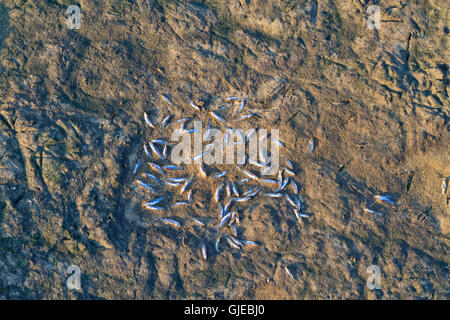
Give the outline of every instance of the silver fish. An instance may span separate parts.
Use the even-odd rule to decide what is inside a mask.
[[[202,176],[202,177],[206,178],[207,177],[207,173],[206,172],[204,169],[202,164],[199,165],[199,170]]]
[[[151,141],[154,143],[155,143],[163,145],[170,145],[168,142],[162,139],[155,139]]]
[[[161,93],[160,97],[169,104],[172,105],[173,105],[173,104],[170,99],[166,96],[162,94]]]
[[[257,115],[257,113],[249,113],[251,114],[247,114],[242,116],[238,118],[238,120],[242,120],[250,118]]]
[[[254,174],[245,169],[244,169],[237,167],[238,169],[248,177],[252,179],[258,179],[258,177]]]
[[[225,99],[225,101],[229,102],[241,99],[240,97],[234,96],[235,97],[230,97]]]
[[[272,179],[260,179],[257,181],[264,183],[270,184],[277,185],[277,181],[276,181]]]
[[[284,159],[289,169],[294,170],[294,169],[293,165],[291,161],[285,158]]]
[[[224,217],[222,217],[220,222],[217,228],[217,231],[220,231],[223,226],[228,223],[232,215],[232,212],[227,213]]]
[[[180,192],[181,195],[184,191],[186,191],[188,187],[189,187],[192,182],[193,178],[193,175],[183,186]]]
[[[259,246],[259,244],[253,241],[247,240],[241,240],[241,242],[245,245],[255,247]]]
[[[442,181],[441,190],[442,195],[445,195],[447,190],[447,177],[444,177]]]
[[[312,152],[314,148],[314,138],[311,138],[310,140],[310,144],[308,152],[308,154],[309,156]]]
[[[159,150],[158,149],[155,145],[154,143],[150,142],[149,144],[153,152],[157,155],[159,159],[162,159],[163,157]]]
[[[281,193],[266,193],[263,195],[271,197],[276,198],[282,197],[284,195]]]
[[[219,247],[220,241],[220,236],[216,239],[215,248],[218,254],[219,253],[220,253]]]
[[[153,175],[148,173],[143,173],[142,175],[145,177],[150,179],[159,184],[162,184],[162,182]]]
[[[230,237],[226,237],[228,244],[232,247],[236,249],[240,249],[240,246],[237,244],[232,240],[231,239]]]
[[[219,178],[225,176],[228,172],[228,170],[226,170],[222,172],[214,175],[210,177],[215,178]]]
[[[201,226],[205,226],[205,224],[201,221],[193,217],[191,217],[194,221],[196,223]]]
[[[142,164],[143,162],[142,161],[138,163],[135,167],[133,171],[133,174],[136,174],[137,171]]]
[[[197,111],[200,111],[200,107],[193,102],[193,101],[188,98],[187,99],[187,100],[190,106]]]
[[[202,246],[202,256],[204,260],[207,260],[207,253],[206,244],[204,240],[203,239]]]
[[[181,226],[182,225],[178,222],[172,219],[159,218],[160,221],[164,223],[172,226],[176,228],[180,228]]]
[[[149,166],[155,170],[160,172],[161,174],[166,175],[166,174],[162,168],[158,165],[154,163],[150,162],[149,163],[148,162]]]
[[[206,130],[204,134],[204,135],[203,139],[207,141],[209,138],[210,131],[211,129],[211,125],[209,119],[208,122]]]
[[[164,118],[161,124],[160,129],[163,129],[167,124],[171,117],[171,115],[168,115],[168,116]]]
[[[153,158],[150,153],[146,144],[144,144],[144,151],[147,156],[151,159],[153,159]]]
[[[159,197],[153,200],[146,203],[147,204],[151,206],[156,204],[160,202],[166,198],[164,195],[163,197]]]
[[[225,124],[226,123],[225,119],[224,119],[215,113],[216,112],[211,111],[210,113],[212,117],[221,122]]]
[[[366,212],[382,216],[382,213],[375,211],[365,207],[363,210]]]
[[[293,199],[287,194],[285,194],[285,196],[289,203],[295,208],[297,208],[297,205]]]
[[[283,168],[286,172],[287,173],[292,176],[295,176],[296,175],[295,172],[287,168]]]
[[[215,201],[218,202],[220,201],[220,198],[221,192],[224,186],[224,183],[223,183],[216,189],[215,196]]]
[[[168,170],[184,170],[184,168],[182,167],[177,166],[173,165],[166,165],[168,166],[164,166],[163,169]]]
[[[390,200],[391,196],[383,195],[376,195],[374,196],[377,202],[378,201],[385,202],[395,205],[395,204],[391,199]]]
[[[239,190],[238,189],[236,183],[233,182],[232,185],[232,189],[235,196],[238,197],[240,196]]]
[[[292,187],[293,187],[294,192],[297,196],[298,192],[298,187],[296,182],[291,178],[290,177]]]
[[[236,113],[236,114],[240,113],[243,109],[246,101],[246,98],[242,98],[240,105]]]
[[[147,124],[148,125],[152,128],[156,128],[154,124],[152,123],[150,118],[147,113],[144,112],[144,119]]]
[[[136,180],[136,181],[140,187],[150,191],[154,193],[157,193],[155,189],[149,185],[140,180]]]
[[[147,209],[154,211],[162,211],[167,210],[163,207],[149,205],[145,203],[144,202],[144,207]]]
[[[182,202],[178,202],[170,206],[173,207],[171,208],[182,206],[189,205],[189,202],[184,202],[184,201]]]

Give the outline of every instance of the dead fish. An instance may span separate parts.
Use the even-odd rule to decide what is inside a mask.
[[[225,119],[224,119],[215,113],[216,112],[211,111],[210,113],[212,117],[221,122],[225,124],[226,123]]]
[[[206,178],[207,177],[207,173],[206,172],[204,169],[202,164],[199,165],[199,170],[202,176],[202,177]]]
[[[166,102],[171,105],[173,105],[173,104],[170,99],[166,96],[162,94],[159,96]]]
[[[287,173],[292,176],[295,176],[296,175],[295,172],[287,168],[283,168],[286,172]]]
[[[168,115],[168,116],[164,118],[161,124],[160,129],[163,129],[167,124],[171,117],[171,115]]]
[[[191,202],[192,190],[189,190],[187,197],[187,201],[190,203]]]
[[[204,153],[204,152],[201,153],[195,156],[190,160],[195,161],[203,157]]]
[[[147,124],[152,128],[156,128],[154,124],[152,123],[150,118],[147,113],[144,112],[144,119]]]
[[[381,195],[376,195],[374,196],[376,200],[376,201],[383,202],[385,202],[395,205],[395,204],[391,199],[390,200],[391,196],[383,195],[385,196]]]
[[[244,245],[243,244],[240,240],[239,240],[232,236],[228,235],[227,238],[228,238],[238,246],[239,246],[239,248]]]
[[[230,199],[226,204],[224,207],[224,214],[228,214],[227,213],[231,207],[233,203],[233,199]]]
[[[288,275],[294,280],[295,280],[294,276],[293,275],[290,271],[287,266],[285,266],[285,270]]]
[[[172,219],[160,218],[159,219],[160,221],[164,223],[172,226],[176,228],[181,228],[181,224],[178,222]]]
[[[218,233],[224,225],[228,223],[233,213],[231,212],[227,213],[224,217],[223,216],[217,228]]]
[[[185,168],[174,165],[166,165],[168,166],[164,166],[163,169],[168,170],[185,170],[183,169]]]
[[[178,183],[182,183],[186,181],[187,179],[188,178],[180,177],[178,178],[168,178],[165,180],[172,182]]]
[[[281,193],[266,193],[263,195],[271,197],[276,198],[282,197],[284,195]]]
[[[151,201],[145,203],[147,204],[151,206],[152,206],[160,202],[166,198],[164,195],[163,197],[159,197]]]
[[[239,190],[238,189],[236,183],[233,182],[232,185],[232,189],[235,196],[238,197],[240,196]]]
[[[231,225],[231,227],[233,231],[234,236],[237,237],[238,235],[237,230],[235,225]]]
[[[165,184],[173,187],[177,187],[182,185],[183,184],[178,182],[164,181]]]
[[[209,138],[210,131],[211,129],[211,125],[209,119],[208,121],[207,128],[206,128],[203,139],[206,140],[210,139]]]
[[[236,197],[232,198],[233,201],[238,202],[243,202],[247,201],[251,199],[251,197],[247,197],[249,196],[245,197]]]
[[[162,139],[155,139],[151,141],[154,143],[164,145],[169,145],[171,144],[166,141]]]
[[[240,184],[247,182],[253,179],[248,178],[244,178],[246,179],[243,179],[237,182]]]
[[[285,158],[284,159],[289,169],[294,170],[294,169],[293,165],[291,161]]]
[[[258,177],[256,175],[249,171],[248,170],[237,167],[238,169],[248,177],[251,179],[258,179]]]
[[[228,172],[228,170],[226,170],[224,171],[219,173],[212,176],[210,177],[215,178],[219,178],[225,176]]]
[[[197,111],[200,111],[200,107],[193,102],[193,101],[188,98],[187,99],[187,100],[190,106]]]
[[[258,187],[256,190],[251,193],[250,193],[245,196],[251,198],[257,195],[260,191],[260,190]]]
[[[162,184],[162,181],[161,181],[154,176],[154,175],[147,173],[143,173],[142,176],[150,179],[159,184]]]
[[[193,177],[193,175],[183,186],[180,192],[180,194],[181,194],[188,189],[191,183],[192,183]]]
[[[298,210],[301,210],[301,206],[302,208],[301,203],[302,203],[298,197],[296,196],[298,195],[293,195],[294,200],[296,204]]]
[[[442,195],[445,195],[447,190],[447,177],[444,177],[442,181],[441,189]]]
[[[256,133],[256,129],[252,129],[248,135],[247,134],[246,139],[245,141],[248,142],[252,136]]]
[[[277,185],[277,181],[276,181],[272,179],[259,179],[258,181],[262,183],[272,184],[273,185]]]
[[[233,96],[235,97],[230,97],[225,99],[225,101],[229,102],[241,99],[241,97]]]
[[[162,168],[158,165],[152,162],[150,162],[148,163],[151,168],[159,172],[163,175],[167,175],[166,174]]]
[[[247,240],[241,240],[241,242],[245,245],[253,247],[255,247],[259,246],[259,244],[253,241]]]
[[[293,190],[296,195],[298,194],[298,187],[296,182],[291,178],[290,177],[292,188],[293,186]]]
[[[142,161],[137,164],[136,165],[133,171],[133,174],[136,174],[137,171],[142,164],[143,162]]]
[[[202,256],[204,260],[207,260],[207,253],[206,244],[204,240],[203,239],[202,246]]]
[[[223,219],[222,218],[224,214],[224,209],[221,203],[219,201],[219,219]]]
[[[243,120],[253,117],[257,115],[257,113],[249,113],[251,114],[247,114],[242,116],[237,119],[239,120]]]
[[[312,152],[314,148],[314,138],[311,138],[310,140],[310,144],[308,152],[308,154],[309,156]]]
[[[289,203],[295,208],[297,208],[297,205],[295,201],[287,194],[285,194],[285,196]]]
[[[215,194],[215,201],[218,202],[220,201],[220,198],[221,192],[224,186],[224,183],[223,183],[216,189]]]
[[[164,145],[162,155],[164,160],[166,160],[168,147],[167,145]]]
[[[191,217],[195,223],[201,226],[205,226],[205,224],[201,221],[191,216]]]
[[[136,180],[137,184],[138,182],[139,187],[143,188],[150,191],[154,193],[157,193],[156,190],[149,185],[140,180]]]
[[[274,142],[280,146],[284,148],[285,146],[282,142],[277,139],[276,139],[272,137],[269,139]]]
[[[220,239],[221,237],[219,234],[219,236],[216,240],[215,244],[215,248],[218,254],[219,253],[220,253],[219,247],[220,243]]]
[[[153,158],[150,153],[146,144],[144,144],[144,151],[147,156],[152,160]]]
[[[372,210],[366,207],[362,210],[364,210],[366,212],[382,216],[382,213]]]
[[[149,205],[146,203],[145,202],[143,206],[147,209],[154,211],[162,211],[167,210],[163,207]]]
[[[154,153],[158,156],[159,159],[162,159],[163,157],[159,150],[158,149],[155,145],[155,144],[151,142],[149,143],[150,147]]]
[[[184,201],[182,202],[178,202],[170,206],[173,208],[181,206],[189,205],[189,202],[184,202]]]
[[[236,249],[240,249],[240,246],[236,244],[236,243],[232,241],[230,237],[225,238],[227,239],[228,244],[232,247]]]
[[[244,192],[243,196],[245,196],[249,194],[255,190],[256,188],[256,186],[251,187],[249,190],[248,190],[245,192]]]
[[[236,114],[240,113],[243,109],[246,101],[247,100],[246,98],[242,98],[240,105],[236,113]]]

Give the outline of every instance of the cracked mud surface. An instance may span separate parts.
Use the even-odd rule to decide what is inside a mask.
[[[448,4],[444,1],[382,1],[380,30],[369,30],[366,25],[368,1],[273,1],[148,1],[134,0],[80,1],[82,22],[80,30],[68,30],[64,13],[72,1],[2,0],[0,10],[0,299],[413,299],[450,299],[448,274],[450,229],[449,208],[450,190],[441,195],[442,178],[450,176],[448,65]],[[284,155],[294,162],[301,196],[311,217],[299,226],[289,206],[271,199],[262,199],[243,217],[239,231],[247,238],[262,243],[257,249],[214,251],[214,243],[208,242],[209,256],[205,262],[201,257],[202,230],[185,224],[179,231],[154,221],[152,214],[141,208],[142,194],[137,191],[132,168],[143,155],[142,145],[154,137],[147,129],[142,115],[146,111],[159,121],[171,113],[177,118],[193,114],[184,97],[190,97],[206,108],[215,102],[218,97],[249,96],[248,105],[265,111],[260,128],[280,128],[280,139],[288,145]],[[208,184],[198,183],[193,208],[178,210],[172,215],[184,222],[188,214],[207,218],[217,211]],[[368,290],[366,268],[373,264],[381,268],[381,290]],[[80,266],[81,290],[67,290],[69,265]],[[373,204],[375,194],[391,194],[397,205]],[[169,94],[175,106],[170,107],[160,99],[160,94]],[[308,157],[309,140],[313,137],[318,144]],[[382,212],[380,217],[363,211],[364,206]],[[284,271],[287,265],[294,279]]]

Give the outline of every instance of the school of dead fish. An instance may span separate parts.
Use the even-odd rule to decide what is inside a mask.
[[[242,179],[238,181],[232,181],[227,178],[232,168],[213,174],[207,174],[203,164],[189,164],[185,166],[198,166],[199,176],[192,174],[186,175],[188,169],[180,165],[170,164],[167,156],[171,143],[161,138],[150,141],[143,146],[146,159],[138,163],[132,172],[135,176],[145,161],[148,165],[136,180],[138,187],[148,192],[154,198],[143,203],[143,208],[153,212],[164,212],[179,207],[189,207],[192,203],[192,192],[195,179],[217,179],[218,185],[214,191],[214,199],[217,204],[217,223],[215,229],[215,249],[219,255],[225,241],[230,248],[238,250],[244,247],[256,247],[261,245],[257,242],[241,238],[236,227],[240,222],[240,216],[243,211],[237,207],[241,203],[245,203],[259,196],[280,200],[284,199],[292,208],[292,212],[299,223],[310,216],[303,211],[303,201],[299,193],[298,185],[294,178],[296,176],[293,163],[285,158],[282,168],[278,172],[277,177],[269,179],[259,177],[249,169],[244,168],[243,164],[270,169],[264,157],[260,152],[261,162],[251,162],[245,154],[244,161],[234,166],[237,172],[242,175]],[[148,114],[144,113],[145,123],[152,129],[161,133],[163,129],[176,125],[180,125],[178,130],[187,134],[193,133],[195,129],[185,129],[186,124],[194,119],[187,117],[170,122],[172,115],[164,117],[159,126],[152,122]],[[243,111],[247,98],[243,97],[231,97],[224,100],[228,108],[235,107],[234,103],[239,102],[238,108],[233,113],[238,121],[244,120],[257,116],[257,112],[252,112],[242,115],[238,115]],[[219,110],[206,112],[210,115],[203,139],[208,139],[211,128],[211,120],[215,120],[218,124],[226,126],[228,122],[226,117],[220,115]],[[179,196],[185,196],[171,205],[164,193],[167,188],[179,188]],[[156,217],[157,221],[177,229],[182,228],[182,224],[174,219],[160,217]],[[390,195],[374,195],[375,202],[392,205],[396,204]],[[207,261],[208,255],[206,240],[202,238],[200,251],[203,259]],[[187,97],[186,102],[195,112],[199,113],[207,109],[197,105]],[[206,227],[207,223],[196,217],[189,215],[190,219],[200,227]],[[264,138],[285,148],[282,142],[271,137],[263,136],[258,140],[259,144]],[[161,99],[171,106],[175,105],[167,96],[160,94]],[[314,147],[314,138],[309,141],[308,155],[312,154]],[[363,211],[372,214],[379,215],[383,214],[364,206]],[[223,149],[229,144],[228,128],[226,128]],[[442,195],[447,192],[447,178],[444,178],[442,184]],[[242,143],[246,143],[255,130],[246,137],[242,137]],[[200,154],[195,156],[190,160],[195,160],[203,156],[204,151]],[[267,192],[267,186],[274,188]],[[286,266],[286,272],[292,276]],[[176,177],[169,176],[176,172]]]
[[[238,250],[244,247],[256,247],[261,245],[255,241],[244,239],[238,233],[237,225],[239,225],[242,212],[238,205],[247,202],[259,196],[277,199],[285,199],[292,208],[292,213],[299,222],[310,216],[303,212],[302,198],[299,194],[299,188],[295,178],[294,166],[291,161],[285,158],[282,168],[278,172],[277,176],[271,179],[259,177],[248,168],[243,168],[244,164],[268,170],[270,169],[264,154],[260,152],[261,162],[249,161],[246,154],[243,161],[215,174],[207,174],[203,164],[173,165],[168,158],[168,154],[171,143],[159,137],[144,144],[144,151],[146,159],[138,163],[133,170],[133,175],[138,176],[138,171],[142,171],[136,179],[137,186],[147,192],[153,198],[142,203],[143,208],[153,212],[165,212],[178,207],[189,207],[192,203],[192,191],[195,185],[195,180],[204,179],[215,179],[218,184],[213,192],[215,201],[217,205],[217,223],[215,227],[215,235],[214,246],[217,253],[221,252],[225,243],[232,248]],[[171,122],[172,116],[166,116],[159,125],[153,122],[148,113],[144,113],[144,120],[148,127],[160,133],[166,128],[179,124],[179,133],[193,134],[194,129],[184,128],[193,118],[188,117]],[[235,102],[239,102],[237,110],[233,110],[236,122],[257,116],[257,112],[241,113],[244,109],[247,99],[243,97],[231,97],[224,100],[229,108],[235,107]],[[211,121],[216,121],[219,125],[226,126],[228,122],[225,116],[219,114],[220,110],[208,110],[209,118],[204,134],[204,139],[208,140],[211,127]],[[177,229],[182,228],[182,224],[174,219],[155,216],[156,220]],[[178,196],[182,198],[171,202],[164,194],[168,188],[179,188]],[[203,259],[207,261],[208,255],[206,240],[202,239],[200,251]],[[283,148],[285,144],[274,138],[266,135],[259,138],[258,143],[267,139]],[[222,150],[230,144],[230,128],[226,128]],[[201,227],[206,227],[206,223],[198,217],[188,216],[193,222]],[[234,169],[243,178],[236,181],[229,180],[230,172]],[[187,174],[187,169],[183,166],[197,166],[199,175]],[[202,108],[189,99],[185,99],[195,112],[202,112]],[[241,143],[246,143],[255,132],[255,129],[245,137],[238,131],[241,136]],[[160,95],[161,99],[171,106],[175,105],[166,95]],[[195,160],[204,155],[204,149],[201,154],[195,156],[190,160]],[[312,152],[312,139],[308,154]]]

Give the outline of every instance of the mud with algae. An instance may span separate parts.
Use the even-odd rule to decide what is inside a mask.
[[[449,299],[448,275],[450,226],[448,193],[441,195],[441,180],[450,175],[449,159],[448,32],[448,4],[444,1],[286,1],[138,1],[24,1],[2,0],[0,8],[0,299],[101,299],[105,298],[158,299]],[[188,226],[178,231],[152,222],[150,214],[142,210],[131,173],[148,137],[142,115],[145,110],[158,120],[169,114],[182,116],[189,107],[183,98],[192,97],[204,107],[216,98],[234,95],[251,96],[254,104],[268,111],[267,126],[280,129],[280,140],[289,141],[288,157],[294,162],[301,193],[312,218],[299,225],[288,207],[265,199],[241,225],[246,236],[261,243],[261,247],[245,251],[227,250],[220,254],[211,253],[206,262],[200,258],[201,235]],[[81,6],[82,18],[80,30],[67,29],[65,11],[72,4]],[[68,265],[80,266],[82,290],[69,290],[66,285]],[[381,7],[381,29],[371,30],[366,27],[367,8],[374,4]],[[377,264],[381,270],[381,290],[368,290],[366,267]],[[198,217],[212,214],[206,186],[205,195],[192,210]],[[393,194],[396,206],[373,204],[373,194]],[[159,98],[160,93],[170,94],[176,106],[170,109]],[[318,144],[309,158],[308,141],[313,137]],[[384,214],[380,217],[362,211],[367,206]],[[294,278],[284,271],[287,265]]]

